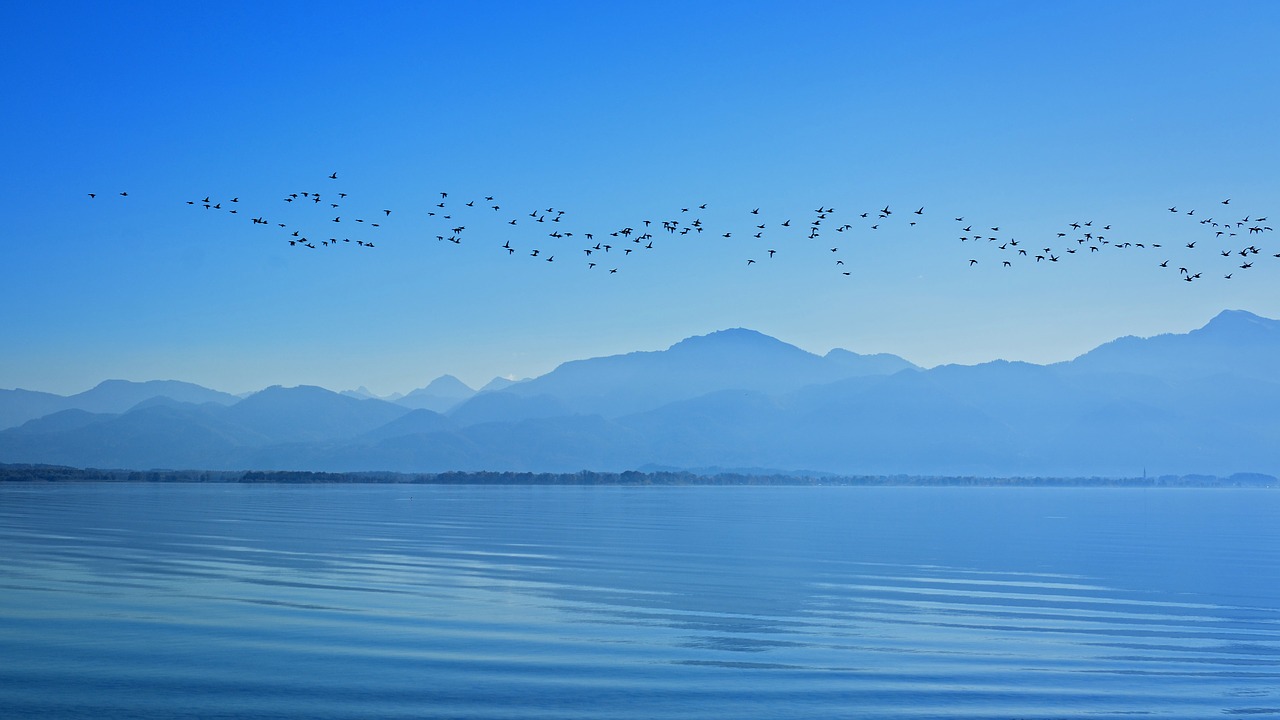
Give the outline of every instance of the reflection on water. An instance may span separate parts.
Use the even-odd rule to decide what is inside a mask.
[[[666,488],[155,485],[14,485],[0,488],[0,715],[39,717],[289,717],[650,718],[687,717],[1028,718],[1280,714],[1280,494],[1266,490],[1178,490],[951,488]]]

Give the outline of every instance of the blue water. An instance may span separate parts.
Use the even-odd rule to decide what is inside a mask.
[[[0,716],[55,718],[1103,718],[1280,715],[1280,493],[1273,490],[921,488],[665,488],[158,485],[0,486]]]

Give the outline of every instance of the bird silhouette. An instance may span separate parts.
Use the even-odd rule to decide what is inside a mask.
[[[706,203],[690,203],[686,201],[669,208],[667,215],[631,216],[635,224],[644,229],[639,234],[626,225],[608,234],[611,238],[628,237],[636,247],[652,251],[656,257],[671,251],[667,248],[656,246],[649,228],[660,227],[669,234],[695,239],[704,231],[714,233],[725,239],[740,235],[762,240],[765,234],[781,234],[782,230],[775,229],[768,233],[763,232],[771,227],[789,230],[793,225],[790,217],[771,226],[757,218],[751,224],[730,219],[690,216],[693,209],[705,210],[710,206]],[[1110,234],[1114,224],[1090,220],[1069,222],[1065,227],[1050,229],[1046,236],[1057,238],[1061,244],[1057,250],[1047,247],[1031,256],[1039,263],[1043,261],[1068,265],[1080,258],[1093,256],[1108,257],[1107,249],[1135,251],[1160,248],[1162,244],[1141,238],[1109,237],[1090,232],[1095,224]],[[1272,231],[1264,217],[1251,213],[1239,219],[1223,220],[1199,216],[1195,209],[1181,210],[1175,205],[1168,208],[1171,213],[1195,221],[1195,228],[1203,228],[1203,236],[1177,238],[1189,252],[1201,247],[1203,237],[1233,238],[1239,235],[1260,236]],[[383,227],[379,224],[355,217],[361,211],[347,210],[349,216],[345,221],[341,215],[298,215],[289,220],[286,231],[296,246],[329,248],[353,244],[361,248],[373,245],[363,238],[354,244],[350,238],[310,241],[301,234],[301,230],[313,230],[315,221],[352,222],[357,226],[381,233],[392,243],[399,240],[396,226]],[[553,222],[557,230],[549,236],[556,240],[584,237],[590,240],[595,232],[607,232],[600,228],[591,228],[576,215],[550,205],[543,210],[535,210],[528,215],[537,222]],[[899,223],[894,220],[891,205],[885,204],[879,212],[853,212],[848,219],[877,217],[864,226],[880,232],[874,237],[890,239],[895,238],[894,233],[910,227],[928,227],[921,218],[927,205],[920,205],[906,216],[908,222]],[[483,214],[491,219],[487,222],[475,219],[479,232],[506,232],[511,234],[511,241],[497,234],[495,247],[514,255],[512,240],[518,239],[518,213],[502,213],[502,206],[493,202],[494,196],[486,195],[484,201],[492,212]],[[1002,236],[1002,225],[997,223],[990,226],[990,237],[974,232],[974,224],[965,226],[965,213],[950,213],[955,222],[965,227],[959,240],[975,244],[975,250],[988,243],[995,249],[1006,253],[1012,249],[1020,257],[1028,256],[1028,251],[1020,248],[1018,240]],[[799,225],[807,231],[798,238],[817,239],[832,226],[837,233],[856,232],[854,225],[836,213],[835,208],[822,204],[808,206],[814,213]],[[446,203],[450,193],[441,191],[434,208],[422,214],[429,230],[443,230],[445,226],[435,225],[459,212],[466,213],[477,206],[477,199],[458,204],[452,214],[447,214]],[[292,205],[290,213],[301,207],[313,207],[293,201],[311,200],[313,205],[318,205],[326,195],[332,197],[328,203],[331,209],[338,209],[340,203],[333,200],[347,200],[347,192],[319,193],[309,189],[291,193],[283,193],[283,199]],[[202,204],[208,210],[226,210],[228,217],[236,217],[240,206],[255,210],[253,197],[247,196],[234,196],[224,205],[207,195],[203,201],[185,200],[188,205]],[[1236,269],[1260,269],[1271,261],[1253,263],[1252,258],[1262,253],[1256,245],[1245,248],[1218,248],[1218,256],[1224,259],[1241,256]],[[253,226],[277,226],[283,230],[287,224],[269,221],[265,213],[252,213],[248,209],[243,213]],[[436,235],[438,241],[448,240],[453,244],[460,244],[466,229],[460,224],[450,232]],[[772,248],[753,251],[767,253],[767,259],[775,259],[782,240],[771,239]],[[749,214],[758,218],[770,203],[750,203]],[[594,251],[610,252],[610,245],[596,244],[594,248],[583,250],[589,261]],[[1023,264],[1000,259],[999,264],[1007,268],[1025,269],[1034,264]],[[787,249],[790,258],[794,249],[812,251],[824,246],[802,246]],[[974,253],[967,262],[971,267],[986,260]],[[1171,264],[1171,258],[1151,265],[1167,269]],[[1187,279],[1199,279],[1198,274],[1183,271],[1180,275]],[[381,208],[385,218],[390,218],[394,206]],[[1222,206],[1234,205],[1230,197],[1217,201]],[[549,262],[553,261],[554,256],[533,254]],[[758,256],[749,259],[748,266],[758,264]],[[397,210],[396,215],[405,221],[406,213]],[[828,246],[829,252],[836,253],[841,248]],[[336,171],[328,176],[333,180],[338,180]],[[630,255],[630,248],[624,247],[624,257]],[[1089,253],[1075,254],[1087,246]],[[92,200],[99,193],[85,193]],[[1230,268],[1223,268],[1219,275],[1230,272]],[[588,269],[593,268],[596,262],[587,262]],[[917,238],[927,239],[927,235],[912,235]],[[129,193],[121,192],[120,197],[128,197]],[[842,266],[844,260],[835,263]]]

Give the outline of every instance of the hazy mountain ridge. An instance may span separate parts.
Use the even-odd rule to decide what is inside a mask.
[[[498,391],[529,398],[541,396],[552,398],[569,413],[619,417],[722,390],[741,389],[774,394],[854,376],[918,368],[903,359],[887,355],[863,356],[845,351],[834,351],[823,357],[752,330],[738,328],[687,338],[662,351],[647,351],[565,362],[547,374]],[[515,420],[544,416],[551,411],[543,405],[519,406],[495,402],[491,397],[480,396],[456,408],[453,414],[470,422]]]
[[[388,423],[409,412],[408,408],[381,400],[352,398],[315,386],[300,386],[292,388],[273,386],[255,394],[226,409],[222,416],[232,423],[249,429],[280,442],[328,442],[346,439],[372,430]]]
[[[1045,366],[1005,361],[922,370],[898,357],[833,351],[821,357],[756,332],[738,329],[687,339],[664,350],[571,361],[538,378],[472,395],[445,413],[313,387],[269,388],[231,404],[148,398],[111,414],[74,409],[55,411],[0,433],[0,462],[49,463],[96,467],[433,472],[453,470],[563,472],[582,470],[618,471],[644,467],[746,467],[854,474],[1094,475],[1133,476],[1143,472],[1219,474],[1280,471],[1280,380],[1264,370],[1280,366],[1280,322],[1230,310],[1189,334],[1117,339],[1071,361]],[[54,402],[38,393],[5,390],[34,406]],[[468,387],[442,379],[437,388]],[[184,389],[193,400],[211,396]]]
[[[1280,321],[1261,317],[1241,310],[1227,310],[1219,314],[1204,326],[1184,334],[1162,334],[1147,338],[1126,336],[1104,344],[1070,361],[1056,365],[1073,372],[1105,369],[1112,372],[1126,372],[1170,379],[1192,379],[1229,371],[1234,374],[1264,380],[1277,377],[1274,349],[1280,341]],[[1159,357],[1159,363],[1151,363],[1152,356]]]
[[[70,396],[65,396],[19,389],[11,390],[0,390],[0,429],[17,426],[27,421],[60,411],[73,409],[96,413],[121,413],[142,402],[157,397],[164,397],[183,402],[231,405],[239,401],[234,395],[206,388],[195,384],[172,380],[137,382],[122,380],[105,380],[93,388]]]
[[[78,409],[69,406],[67,397],[50,393],[20,389],[0,389],[0,428],[16,427],[28,421],[64,410]]]
[[[413,409],[425,409],[440,413],[445,412],[476,395],[477,391],[451,375],[446,374],[434,380],[426,386],[412,391],[394,400],[395,403]]]

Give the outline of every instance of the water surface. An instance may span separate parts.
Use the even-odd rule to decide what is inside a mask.
[[[1203,717],[1280,714],[1280,498],[1275,490],[1011,488],[689,487],[685,488],[78,484],[0,486],[0,715],[55,718],[707,718],[927,718]]]

